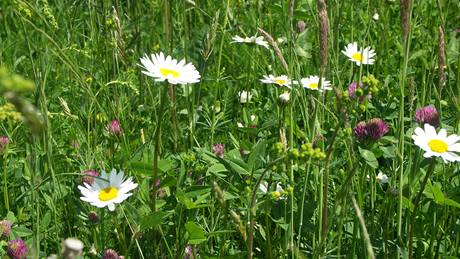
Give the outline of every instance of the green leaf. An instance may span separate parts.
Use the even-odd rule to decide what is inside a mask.
[[[13,224],[15,223],[17,219],[16,218],[13,212],[9,211],[8,212],[6,216],[6,219],[12,223]]]
[[[227,160],[229,161],[226,161],[233,171],[234,171],[240,175],[250,175],[250,173],[244,168],[235,162],[233,161]]]
[[[142,162],[131,162],[128,164],[128,168],[130,168],[133,172],[134,174],[142,176],[147,177],[151,176],[153,172],[153,165],[151,164],[146,163]]]
[[[460,203],[457,202],[451,199],[447,198],[444,199],[444,204],[450,206],[460,208]]]
[[[434,199],[434,201],[438,204],[444,204],[444,199],[445,201],[444,195],[439,186],[435,185],[432,185],[431,187],[431,191],[433,195]]]
[[[12,230],[14,234],[20,237],[24,237],[29,236],[33,234],[33,231],[29,229],[24,227],[19,226],[12,229]]]
[[[193,209],[197,207],[195,203],[184,194],[184,192],[179,189],[177,189],[176,194],[176,198],[178,202],[182,204],[188,209]]]
[[[256,168],[258,168],[260,167],[262,163],[262,159],[265,155],[266,151],[266,141],[260,141],[262,142],[258,142],[252,150],[248,159],[248,165],[249,171],[251,171]]]
[[[413,212],[414,206],[411,201],[407,198],[403,196],[402,199],[402,203],[404,206],[404,207],[408,209],[412,212]]]
[[[396,157],[395,152],[395,146],[391,145],[392,146],[383,146],[379,147],[380,149],[383,153],[383,157],[386,158],[394,158]]]
[[[168,216],[168,213],[160,211],[154,213],[152,213],[145,216],[140,219],[140,222],[141,228],[146,229],[153,228],[159,225],[163,224],[163,220]]]
[[[188,243],[193,245],[198,244],[199,244],[206,241],[205,233],[204,232],[202,228],[197,224],[193,222],[190,221],[186,223],[185,226],[186,229],[189,234],[189,239]]]
[[[225,177],[227,175],[225,174],[220,174],[223,172],[228,172],[227,168],[222,164],[221,163],[217,163],[208,168],[207,173],[207,174],[210,173],[217,176],[221,177]]]
[[[166,172],[169,171],[175,167],[175,161],[170,159],[163,159],[158,162],[158,167],[162,172]]]
[[[375,169],[378,168],[378,162],[375,156],[371,151],[364,149],[363,149],[359,147],[359,152],[361,156],[366,162],[370,167]]]

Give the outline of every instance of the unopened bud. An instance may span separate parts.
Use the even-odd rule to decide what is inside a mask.
[[[68,259],[73,259],[80,255],[81,255],[83,248],[83,244],[80,240],[73,238],[67,238],[63,243],[63,249],[61,253],[63,258]]]

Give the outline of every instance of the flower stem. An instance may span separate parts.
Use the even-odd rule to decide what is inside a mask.
[[[158,177],[158,161],[160,150],[161,125],[163,120],[165,101],[167,97],[167,89],[165,88],[161,88],[162,93],[160,99],[160,106],[158,111],[156,128],[154,134],[154,142],[153,167],[153,177],[152,186],[153,194],[151,207],[154,212],[156,211],[156,202],[157,190],[156,181]]]
[[[5,149],[5,154],[2,158],[3,169],[4,183],[4,199],[6,211],[8,212],[10,211],[9,202],[8,188],[7,175],[7,162],[6,155],[6,151]]]
[[[413,239],[413,235],[415,224],[417,211],[419,206],[421,197],[423,193],[425,186],[428,180],[432,174],[434,170],[435,162],[436,160],[433,158],[423,181],[421,185],[420,191],[418,193],[415,200],[414,205],[413,211],[409,227],[409,239],[408,243],[409,249],[408,255],[410,259],[412,258],[412,254],[413,248],[412,243]]]

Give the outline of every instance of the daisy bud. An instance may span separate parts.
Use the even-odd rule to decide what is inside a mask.
[[[358,139],[365,139],[367,135],[366,130],[366,123],[364,121],[360,121],[354,128],[353,131],[355,135]]]
[[[376,13],[371,17],[376,21],[379,20],[379,15],[380,14]]]
[[[76,258],[80,255],[82,254],[83,246],[82,240],[81,242],[80,240],[73,238],[69,238],[65,240],[63,244],[62,257],[68,259],[72,259]]]
[[[249,103],[251,100],[253,96],[249,91],[242,91],[238,92],[238,95],[240,99],[240,103],[242,104]]]
[[[379,173],[376,177],[376,179],[379,183],[384,184],[388,183],[388,177],[387,175],[380,172]]]
[[[373,140],[377,140],[387,133],[388,133],[389,129],[388,125],[381,119],[379,118],[376,118],[369,120],[367,124],[366,125],[366,132],[368,137]]]
[[[290,93],[288,92],[284,92],[284,93],[280,95],[278,99],[280,103],[280,104],[284,105],[282,104],[287,104],[290,100]]]
[[[26,258],[28,251],[24,241],[23,240],[19,238],[19,239],[12,240],[8,242],[7,249],[7,254],[13,259],[26,259]]]
[[[212,148],[213,153],[217,156],[221,158],[225,157],[224,156],[225,148],[224,144],[218,143],[216,144],[214,144]]]
[[[84,176],[83,175],[82,181],[83,183],[87,183],[88,185],[92,185],[94,182],[94,177],[100,176],[99,175],[99,173],[95,170],[87,170],[83,172]]]
[[[306,24],[305,22],[301,20],[302,21],[298,21],[297,24],[297,32],[300,33],[304,32],[306,28]]]
[[[102,259],[118,259],[119,257],[118,253],[115,250],[111,249],[106,249],[103,254]]]
[[[117,120],[112,120],[107,126],[107,131],[111,134],[116,136],[120,136],[122,132],[121,125],[119,121]]]
[[[9,143],[9,140],[7,136],[0,136],[0,154],[2,154],[6,147]]]
[[[88,213],[88,217],[89,221],[91,221],[93,223],[97,223],[99,221],[99,217],[97,213],[93,211],[91,211]]]
[[[417,122],[421,125],[427,123],[431,125],[436,128],[440,125],[440,120],[438,112],[435,106],[433,105],[430,105],[416,109],[415,118],[416,122]]]
[[[0,220],[1,236],[3,237],[7,237],[9,236],[11,232],[11,228],[12,224],[10,221],[6,220],[2,220],[1,222]]]

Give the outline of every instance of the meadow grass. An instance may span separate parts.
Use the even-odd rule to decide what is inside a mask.
[[[383,0],[361,1],[319,0],[289,1],[247,0],[202,1],[181,0],[145,1],[121,0],[52,1],[1,0],[0,5],[0,130],[0,194],[0,256],[15,258],[45,258],[52,255],[64,258],[206,258],[460,258],[460,209],[459,144],[447,145],[442,136],[435,142],[426,137],[417,142],[420,131],[428,133],[426,122],[448,135],[460,133],[460,2],[454,0],[400,1]],[[99,208],[81,200],[83,181],[106,185],[102,171],[110,173],[114,169],[133,180],[132,195],[110,211],[110,206]],[[162,83],[143,73],[146,69],[140,58],[160,52],[193,65],[201,76],[198,83],[175,84],[173,70]],[[358,42],[360,57],[368,53],[361,48],[369,46],[376,52],[375,62],[358,66],[341,52],[351,42]],[[289,87],[263,83],[261,79],[270,74],[277,76],[286,75],[292,83]],[[426,147],[444,154],[453,152],[451,158],[427,157]],[[313,74],[326,80],[301,85]],[[235,35],[243,37],[258,36],[241,43],[234,42]],[[123,190],[107,188],[102,199]],[[68,242],[67,237],[82,241],[83,249]],[[429,105],[435,106],[423,111],[418,109]]]

